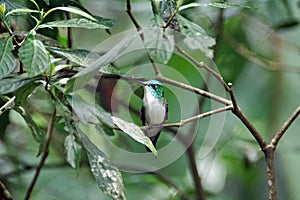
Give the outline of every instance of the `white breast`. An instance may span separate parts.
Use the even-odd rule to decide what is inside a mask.
[[[166,109],[163,103],[159,101],[160,100],[154,97],[153,97],[149,91],[146,91],[146,98],[144,98],[144,104],[145,110],[146,120],[149,125],[156,125],[161,124],[165,121]],[[152,109],[147,109],[150,108]]]

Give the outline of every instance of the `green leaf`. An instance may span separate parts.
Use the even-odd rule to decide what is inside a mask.
[[[138,126],[132,123],[127,122],[119,118],[112,116],[112,119],[115,125],[119,127],[123,132],[127,134],[131,137],[136,141],[146,146],[152,151],[155,156],[157,156],[157,151],[151,141]]]
[[[198,49],[205,53],[207,57],[212,58],[213,56],[213,50],[209,48],[215,45],[215,39],[207,35],[204,29],[198,25],[190,21],[179,15],[178,14],[178,19],[181,29],[181,33],[186,36],[187,36],[184,40],[185,44],[191,49],[196,50],[194,49]]]
[[[24,65],[24,67],[27,71],[28,72],[28,76],[31,77],[39,75],[43,73],[50,68],[50,60],[49,55],[43,44],[40,40],[35,39],[33,36],[29,36],[22,45],[20,49],[19,50],[19,55],[20,59]]]
[[[99,187],[106,195],[111,197],[112,199],[119,200],[125,200],[126,198],[124,193],[124,189],[122,176],[118,168],[114,167],[110,162],[104,153],[97,148],[95,144],[91,142],[89,138],[81,131],[79,129],[78,133],[82,143],[87,153],[91,171]]]
[[[169,22],[169,28],[179,31],[180,29],[177,19],[175,16],[173,16],[177,11],[177,0],[160,0],[158,6],[158,13],[159,15],[166,23]],[[171,18],[172,18],[170,22],[169,21],[170,19]]]
[[[196,7],[214,7],[225,9],[228,8],[236,7],[245,8],[254,9],[255,7],[253,5],[240,3],[229,3],[225,2],[221,3],[213,2],[215,3],[192,3],[184,5],[179,8],[179,11],[181,11],[185,9]]]
[[[14,92],[21,87],[31,81],[29,79],[25,79],[20,77],[15,77],[13,78],[9,78],[1,79],[0,82],[0,94],[7,94],[13,92]]]
[[[96,63],[91,66],[84,69],[77,73],[74,77],[79,77],[87,74],[93,72],[97,71],[102,67],[110,64],[118,58],[124,50],[128,47],[135,37],[136,36],[131,36],[133,37],[128,37],[119,42],[119,43],[112,48],[105,54],[98,59]]]
[[[111,118],[111,115],[102,109],[99,105],[93,104],[91,104],[82,99],[79,95],[67,95],[67,100],[72,107],[73,110],[76,115],[83,124],[86,125],[89,123],[92,124],[104,124],[112,128],[114,127],[114,124]]]
[[[7,17],[11,15],[19,15],[31,13],[38,13],[41,11],[35,10],[34,10],[26,8],[16,8],[18,9],[14,9],[6,13],[5,17]]]
[[[81,159],[81,145],[76,142],[75,137],[72,133],[65,138],[64,146],[65,146],[66,155],[66,159],[69,164],[75,169],[79,169],[79,167]]]
[[[145,40],[144,42],[151,56],[157,61],[166,65],[171,58],[173,54],[175,43],[174,36],[165,31],[161,28],[155,28],[151,29],[147,29],[146,34]]]
[[[55,11],[59,10],[68,12],[76,14],[84,17],[93,21],[97,21],[97,19],[91,15],[75,7],[56,7],[49,10],[49,11],[45,13],[44,17],[45,17],[52,12]]]
[[[78,65],[87,67],[96,62],[97,60],[100,56],[96,53],[91,52],[86,50],[78,49],[74,49],[61,48],[49,46],[45,47],[51,52],[55,54],[63,57],[67,59],[72,62],[76,63]]]
[[[4,78],[5,77],[11,73],[15,69],[16,65],[16,59],[15,59],[13,54],[12,53],[13,48],[12,37],[9,37],[4,40],[0,40],[0,79]]]
[[[96,21],[87,19],[85,18],[73,18],[69,20],[54,21],[43,24],[38,27],[39,28],[44,28],[63,27],[81,28],[90,29],[108,29],[112,27],[115,24],[116,20],[112,19],[108,19],[102,18]]]
[[[33,135],[34,140],[39,144],[39,150],[37,156],[38,156],[43,152],[45,145],[45,134],[40,128],[33,120],[29,114],[21,107],[15,107],[14,109],[23,117],[30,130],[32,135]]]

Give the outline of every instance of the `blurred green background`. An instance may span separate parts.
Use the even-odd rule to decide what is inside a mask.
[[[299,26],[300,14],[300,2],[296,0],[277,0],[237,1],[233,0],[226,2],[251,5],[253,8],[234,7],[226,9],[207,7],[198,7],[184,10],[181,14],[205,28],[210,36],[217,38],[214,62],[226,82],[232,82],[239,105],[267,141],[272,137],[300,103],[300,30]],[[235,116],[228,112],[225,117],[224,125],[221,116],[219,124],[211,124],[212,117],[201,119],[197,125],[197,131],[193,146],[198,169],[209,200],[223,200],[242,199],[246,200],[267,199],[267,187],[265,162],[257,144],[249,132]],[[0,175],[15,199],[22,199],[35,171],[29,168],[38,164],[37,146],[24,122],[16,112],[10,111],[0,116],[1,135],[0,140]],[[64,130],[57,125],[54,135],[50,155],[35,187],[32,199],[74,199],[78,200],[109,199],[100,191],[89,171],[85,158],[79,173],[65,165],[63,143]],[[279,200],[298,200],[300,176],[298,172],[300,165],[300,143],[299,139],[300,119],[297,119],[281,140],[276,153],[276,163]],[[180,199],[175,189],[162,182],[158,177],[148,173],[129,173],[124,170],[123,175],[126,195],[129,200],[143,199],[148,200]],[[119,20],[111,30],[112,35],[134,28],[125,10],[125,1],[111,0],[81,0],[82,5],[93,14]],[[165,84],[170,113],[168,122],[175,122],[193,115],[198,108],[200,97]],[[196,195],[187,155],[183,153],[178,159],[159,171],[171,180],[183,191],[192,197]],[[167,65],[173,67],[174,73],[167,68],[161,67],[165,76],[180,81],[187,81],[194,86],[201,87],[205,78],[205,73],[192,67],[187,61],[175,54]],[[73,48],[92,50],[100,43],[108,40],[111,36],[102,30],[73,29]],[[50,114],[49,101],[43,98],[44,91],[37,91],[27,102],[36,124],[46,128]],[[150,2],[141,0],[132,0],[133,14],[144,28],[151,25],[152,12]],[[110,139],[116,145],[129,151],[144,152],[144,147],[117,131]],[[131,85],[121,82],[115,89],[117,99],[126,101],[139,111],[141,104],[141,99],[125,90]],[[154,78],[154,73],[149,66],[134,68],[130,62],[125,65],[122,59],[123,72],[150,78]],[[102,136],[96,133],[94,127],[88,127],[92,141],[114,161],[114,157]],[[204,140],[210,126],[220,126],[221,132],[208,140]],[[210,79],[211,91],[224,96],[225,93],[215,79]],[[159,140],[158,149],[172,141],[172,136],[165,131]],[[201,111],[208,111],[215,105],[209,100],[205,100]],[[187,136],[194,125],[192,124],[180,129],[180,134]],[[56,36],[64,40],[66,30],[59,30]],[[199,60],[204,56],[199,52],[190,52]],[[138,115],[131,114],[133,121],[139,125]],[[121,117],[125,109],[121,107],[115,113]],[[134,52],[127,58],[131,59],[138,54]],[[29,22],[19,29],[26,29]],[[183,1],[187,4],[195,1]],[[87,99],[91,98],[83,92]],[[125,99],[123,93],[128,94]],[[180,150],[180,143],[176,143]],[[205,149],[209,149],[207,154]]]

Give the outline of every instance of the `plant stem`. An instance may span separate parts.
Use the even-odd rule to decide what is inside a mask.
[[[36,171],[32,181],[29,187],[26,192],[25,200],[29,200],[33,190],[38,178],[41,171],[47,158],[49,153],[50,143],[52,136],[54,125],[56,114],[56,109],[54,106],[54,110],[51,117],[48,127],[46,137],[45,148],[42,157],[38,166],[36,169]]]

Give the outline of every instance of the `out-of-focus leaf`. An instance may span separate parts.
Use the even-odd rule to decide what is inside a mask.
[[[194,49],[192,50],[198,49],[205,53],[207,57],[212,58],[213,56],[213,50],[209,48],[215,45],[215,39],[207,35],[204,29],[198,25],[179,15],[178,14],[178,19],[181,29],[181,33],[186,36],[187,36],[184,40],[184,41],[189,48]]]
[[[25,7],[20,4],[17,3],[17,2],[9,0],[0,0],[1,5],[2,4],[5,4],[5,12],[9,12],[16,9],[25,8]]]
[[[158,62],[166,64],[171,58],[173,54],[175,43],[174,36],[165,31],[161,28],[155,28],[147,30],[147,34],[144,42],[151,56]]]
[[[16,98],[16,101],[15,99],[16,106],[20,106],[24,105],[24,104],[26,101],[29,95],[32,95],[30,94],[34,93],[35,88],[41,85],[43,83],[39,82],[31,81],[33,82],[30,82],[26,84],[17,90],[15,94]]]
[[[178,23],[177,19],[174,15],[177,11],[177,0],[160,0],[158,6],[158,13],[161,18],[166,22],[164,23],[169,23],[169,26],[170,28],[175,30],[178,31],[180,30],[180,27]],[[171,18],[171,22],[170,20]]]
[[[74,63],[78,64],[78,65],[87,67],[94,63],[100,56],[96,53],[91,52],[86,50],[80,49],[75,49],[61,48],[49,46],[45,47],[51,52],[58,55],[63,57]]]
[[[81,145],[76,142],[75,137],[72,133],[65,138],[64,146],[65,146],[66,155],[66,159],[69,164],[75,169],[78,169],[81,159]]]
[[[21,87],[29,82],[31,80],[18,77],[13,77],[15,78],[7,78],[0,80],[0,94],[5,94],[10,93],[15,91]]]
[[[123,181],[122,176],[118,168],[114,167],[110,162],[104,153],[97,148],[95,144],[91,142],[89,138],[84,133],[79,130],[78,133],[82,143],[87,153],[91,171],[100,189],[107,195],[116,200],[124,200],[126,199],[124,191]]]
[[[225,2],[221,3],[213,2],[215,3],[192,3],[184,5],[179,8],[179,11],[181,11],[185,9],[196,7],[208,7],[206,6],[221,8],[225,9],[228,8],[236,7],[245,8],[254,9],[255,7],[253,5],[240,3],[229,3]]]
[[[40,128],[33,120],[29,114],[21,107],[15,107],[15,110],[23,117],[27,124],[32,134],[34,139],[39,145],[39,150],[37,156],[38,156],[43,152],[45,145],[45,134]]]
[[[126,48],[128,47],[135,37],[136,36],[132,36],[126,38],[121,41],[107,52],[107,53],[100,57],[96,63],[91,66],[88,67],[78,72],[74,77],[79,77],[98,70],[102,67],[108,65],[117,59]]]
[[[69,95],[68,97],[67,95],[67,100],[70,104],[72,107],[74,112],[81,122],[85,125],[89,124],[87,123],[94,124],[99,124],[103,123],[109,127],[114,127],[114,124],[111,118],[111,115],[102,109],[100,106],[91,104],[85,101],[78,95]]]
[[[157,151],[154,146],[150,139],[144,133],[138,126],[132,123],[127,122],[119,118],[112,116],[112,119],[115,125],[120,128],[123,132],[127,134],[131,137],[136,141],[146,146],[152,151],[155,156],[157,156]]]
[[[23,44],[19,50],[19,55],[20,59],[24,65],[24,67],[27,71],[28,72],[28,76],[31,77],[39,75],[45,72],[50,66],[50,60],[49,55],[41,41],[36,39],[32,36],[29,36]]]
[[[117,21],[113,19],[109,19],[101,18],[97,19],[97,21],[91,20],[84,18],[71,18],[73,19],[48,22],[39,26],[39,28],[44,28],[63,27],[81,28],[90,29],[108,29],[112,27],[115,23]]]
[[[12,37],[9,37],[4,40],[0,40],[0,79],[1,79],[5,77],[11,73],[15,69],[16,65],[16,60],[13,55],[12,52],[13,48]]]

